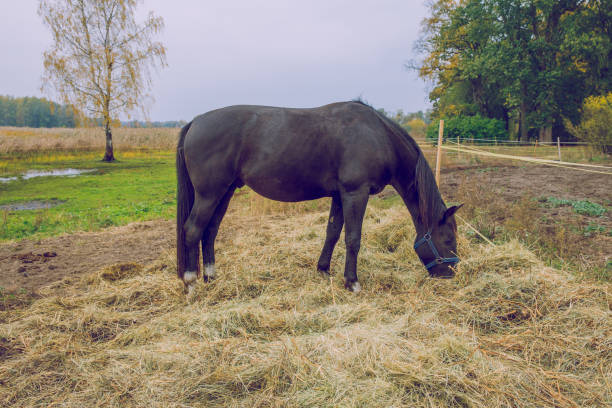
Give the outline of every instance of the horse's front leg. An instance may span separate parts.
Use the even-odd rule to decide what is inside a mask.
[[[341,234],[344,221],[340,196],[336,194],[337,195],[332,196],[332,201],[327,228],[325,244],[317,264],[317,269],[321,272],[328,274],[330,273],[330,263],[335,246]]]
[[[360,248],[362,225],[363,220],[369,196],[369,187],[363,186],[355,191],[341,193],[342,209],[344,217],[345,227],[346,256],[344,273],[345,279],[345,287],[353,292],[359,292],[361,289],[357,276],[357,259]]]

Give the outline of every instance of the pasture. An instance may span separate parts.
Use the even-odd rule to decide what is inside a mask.
[[[173,151],[177,130],[123,129],[116,132],[117,164],[100,163],[103,137],[95,131],[0,129],[0,177],[14,177],[27,171],[71,168],[95,170],[75,177],[43,177],[0,183],[0,205],[37,201],[59,203],[53,208],[19,211],[3,209],[0,230],[0,384],[0,403],[11,406],[375,406],[540,407],[609,406],[612,400],[612,312],[610,307],[612,235],[609,176],[448,152],[443,159],[441,190],[447,203],[467,203],[459,214],[496,245],[489,245],[464,224],[459,222],[459,254],[462,260],[455,280],[430,280],[412,248],[415,233],[407,211],[394,191],[386,190],[368,202],[359,267],[363,291],[356,295],[343,290],[343,237],[332,258],[332,278],[325,278],[316,273],[316,261],[324,240],[330,200],[291,204],[266,201],[245,188],[237,192],[221,227],[217,247],[218,279],[208,284],[199,283],[192,298],[186,298],[176,274],[174,243],[175,180]],[[564,149],[564,160],[610,162],[578,146]],[[529,155],[531,147],[499,148],[517,155]],[[536,157],[555,156],[555,149],[543,146]],[[425,148],[430,164],[434,149]]]

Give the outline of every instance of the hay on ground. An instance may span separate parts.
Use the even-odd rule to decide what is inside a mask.
[[[209,284],[200,283],[192,299],[186,299],[175,275],[175,258],[165,253],[153,265],[124,264],[93,273],[76,282],[58,283],[28,308],[3,312],[0,328],[0,405],[20,407],[45,406],[203,406],[263,406],[560,407],[609,407],[612,401],[612,319],[609,284],[576,280],[572,275],[545,266],[529,251],[516,242],[494,247],[470,244],[463,230],[458,243],[463,262],[455,280],[429,280],[411,248],[414,231],[404,208],[368,209],[359,268],[363,290],[358,296],[344,291],[342,273],[344,247],[339,243],[331,266],[336,275],[327,280],[316,273],[314,266],[323,241],[326,213],[318,212],[289,217],[231,215],[224,221],[218,245],[218,279]]]

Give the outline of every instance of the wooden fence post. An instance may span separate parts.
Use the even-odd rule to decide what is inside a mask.
[[[560,141],[559,137],[557,137],[557,141],[558,153],[559,160],[561,163],[562,159],[560,145]]]
[[[460,160],[460,137],[458,134],[457,139],[457,156]]]
[[[435,179],[438,186],[440,185],[440,176],[441,154],[441,149],[443,136],[444,126],[444,120],[440,120],[439,131],[438,142],[437,151],[436,164]]]

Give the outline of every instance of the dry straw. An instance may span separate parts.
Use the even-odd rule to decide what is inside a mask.
[[[463,260],[455,280],[429,280],[411,248],[414,232],[405,209],[367,209],[359,274],[364,289],[358,296],[343,290],[341,273],[328,280],[313,271],[326,223],[326,213],[317,211],[289,216],[230,213],[223,224],[218,245],[218,280],[199,285],[192,299],[186,299],[175,275],[175,260],[169,252],[152,265],[123,264],[90,274],[77,281],[60,283],[43,291],[43,297],[25,309],[4,311],[0,328],[0,405],[20,407],[46,406],[239,407],[304,406],[517,407],[607,407],[612,403],[612,319],[609,284],[575,280],[570,274],[546,267],[517,241],[493,247],[471,244],[460,226],[459,252]],[[341,271],[345,249],[339,245],[331,266],[334,271]]]
[[[32,128],[0,127],[0,153],[49,151],[56,150],[75,150],[104,149],[105,143],[105,137],[103,128],[77,128],[73,129],[63,128]],[[174,128],[118,128],[113,131],[113,145],[118,149],[144,148],[155,149],[175,149],[178,129]]]

